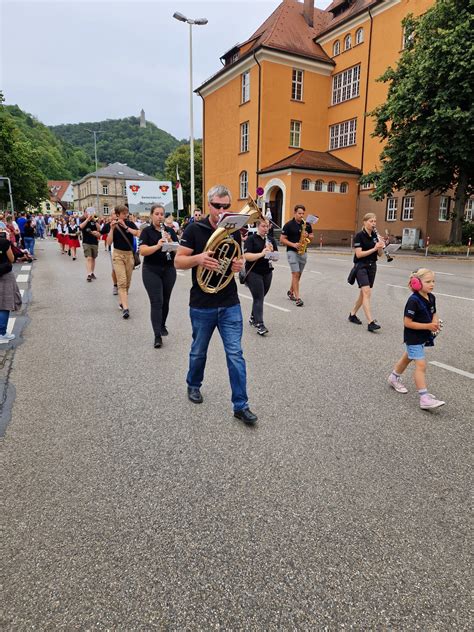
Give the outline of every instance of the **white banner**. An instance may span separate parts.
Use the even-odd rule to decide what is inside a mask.
[[[126,180],[127,199],[129,208],[131,214],[142,215],[149,215],[151,207],[155,203],[162,204],[165,208],[165,213],[174,213],[172,189],[172,183],[169,181],[160,181]]]

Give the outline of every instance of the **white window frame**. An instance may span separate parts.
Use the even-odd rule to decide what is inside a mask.
[[[244,153],[249,151],[249,121],[245,121],[245,122],[240,124],[240,153]]]
[[[386,221],[396,221],[397,217],[398,205],[398,198],[389,197],[388,199],[387,197],[386,217]]]
[[[439,214],[438,221],[442,222],[446,222],[450,219],[449,218],[450,196],[442,196],[440,197],[439,210]]]
[[[465,212],[464,217],[465,221],[469,221],[469,222],[473,221],[474,215],[474,199],[468,199],[466,203],[465,208]]]
[[[248,70],[243,72],[241,76],[241,104],[248,102],[250,99],[250,71]]]
[[[304,178],[301,182],[301,190],[306,191],[310,191],[311,189],[311,180],[307,178]],[[307,184],[307,186],[304,185]]]
[[[362,28],[358,28],[355,35],[355,44],[358,45],[364,42],[364,29]]]
[[[320,180],[316,180],[314,184],[314,190],[317,192],[322,192],[324,189],[324,181]]]
[[[327,192],[332,192],[332,193],[336,192],[337,183],[334,181],[329,181],[327,187]]]
[[[108,192],[109,185],[107,184],[102,184],[102,195],[106,195],[110,194]]]
[[[110,213],[110,212],[108,204],[104,204],[103,207],[103,214],[104,216],[108,216]]]
[[[344,37],[343,43],[344,43],[343,47],[344,51],[350,50],[352,47],[352,37],[350,33]]]
[[[348,191],[349,186],[347,182],[342,182],[339,187],[339,191],[341,194],[345,194],[349,192]]]
[[[302,121],[292,120],[290,122],[290,147],[299,148],[301,147],[301,133]]]
[[[338,56],[340,53],[340,40],[336,40],[333,44],[333,56]]]
[[[335,105],[359,96],[360,84],[360,63],[333,76],[332,95],[332,105]]]
[[[248,196],[248,172],[243,170],[240,174],[239,179],[239,187],[240,199],[246,199]]]
[[[414,208],[415,198],[412,196],[403,197],[402,204],[402,221],[412,221],[414,218]]]
[[[333,150],[355,145],[356,145],[356,141],[357,119],[355,118],[330,126],[329,150]]]
[[[300,69],[294,68],[292,70],[292,87],[291,96],[292,100],[299,101],[303,101],[304,71]]]
[[[361,190],[368,190],[372,188],[373,187],[373,183],[372,182],[368,182],[368,183],[361,184],[360,187]]]

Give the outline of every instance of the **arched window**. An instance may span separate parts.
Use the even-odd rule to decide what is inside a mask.
[[[315,191],[322,191],[323,189],[323,181],[321,180],[317,180],[315,183]]]
[[[352,41],[351,34],[349,34],[345,36],[344,41],[344,49],[345,51],[350,49],[352,45]]]
[[[355,39],[356,46],[358,44],[361,44],[364,40],[364,32],[363,28],[359,28],[356,32]]]
[[[307,191],[309,191],[311,182],[310,180],[305,178],[305,179],[302,180],[301,185],[301,189]]]
[[[239,177],[240,189],[240,198],[243,199],[247,198],[248,194],[248,175],[246,171],[242,171]]]
[[[333,56],[336,56],[340,54],[340,41],[338,40],[336,40],[333,45]]]
[[[348,189],[348,183],[344,182],[342,184],[341,182],[339,189],[340,193],[344,194],[347,193]]]
[[[328,184],[327,191],[330,192],[335,192],[336,186],[336,182],[332,181],[331,180]]]

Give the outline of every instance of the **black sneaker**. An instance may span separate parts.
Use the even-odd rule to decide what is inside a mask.
[[[296,299],[294,295],[291,291],[287,291],[287,295],[288,299],[292,301],[296,301]]]
[[[128,319],[130,315],[129,313],[129,309],[123,309],[122,314],[123,319]]]
[[[298,306],[303,306],[304,304],[303,300],[301,298],[297,298],[299,299],[296,299],[295,305]]]
[[[353,323],[356,324],[361,325],[362,323],[362,321],[355,315],[357,314],[349,314],[348,320]]]
[[[91,282],[92,281],[92,277],[93,276],[89,275],[87,277],[87,282]]]
[[[162,325],[161,328],[161,336],[167,336],[169,332],[168,331],[166,326]]]
[[[160,336],[156,336],[155,339],[154,344],[154,348],[161,348],[162,346],[162,339]]]
[[[257,333],[262,336],[263,336],[268,333],[269,330],[267,329],[263,323],[260,323],[256,325],[257,329]]]
[[[374,319],[372,322],[368,324],[368,328],[367,326],[369,332],[374,332],[382,328],[381,327],[381,326],[377,324],[377,323]]]
[[[249,322],[249,325],[253,326],[257,326],[256,325],[253,315],[251,315],[248,322]]]
[[[90,273],[92,274],[90,275],[93,280],[97,280],[95,279],[97,278],[94,273]]]

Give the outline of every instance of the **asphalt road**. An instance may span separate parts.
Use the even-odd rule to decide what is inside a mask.
[[[61,255],[53,242],[42,242],[33,269],[28,323],[14,357],[10,379],[16,390],[11,419],[1,444],[4,509],[2,618],[0,624],[4,630],[468,630],[472,627],[468,612],[470,581],[469,554],[470,424],[472,409],[472,333],[473,279],[471,263],[402,256],[379,268],[373,300],[374,314],[383,327],[376,335],[346,321],[357,291],[345,282],[351,265],[348,255],[312,253],[302,282],[303,309],[286,300],[289,275],[284,255],[275,273],[264,314],[270,334],[263,339],[245,324],[244,344],[252,409],[260,416],[257,428],[247,428],[232,416],[227,371],[219,337],[211,343],[201,406],[188,403],[184,389],[191,330],[187,310],[190,274],[180,273],[172,298],[168,336],[162,349],[153,349],[148,303],[139,272],[135,271],[130,298],[131,319],[123,321],[111,291],[108,259],[101,249],[96,282],[87,284],[82,253],[76,263]],[[410,368],[405,380],[410,392],[403,396],[390,389],[385,380],[402,349],[402,322],[408,272],[425,263],[435,270],[438,312],[446,324],[428,358],[465,373],[429,364],[429,391],[448,403],[436,412],[420,411]],[[250,300],[241,298],[245,318],[250,314]]]

